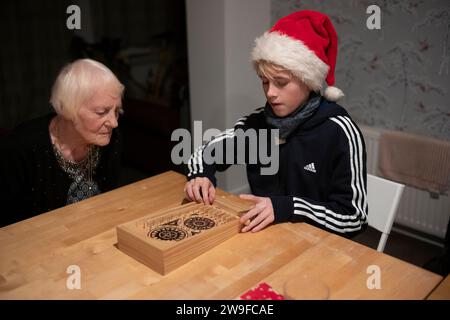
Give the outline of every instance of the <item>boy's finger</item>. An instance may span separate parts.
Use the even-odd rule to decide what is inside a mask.
[[[240,194],[239,196],[241,199],[253,201],[253,202],[257,202],[259,201],[259,197],[249,194]]]
[[[249,231],[254,229],[255,227],[259,226],[259,224],[265,220],[265,210],[260,212],[252,219],[252,220],[249,225],[248,225],[241,230],[244,232]]]
[[[210,204],[209,201],[208,191],[208,187],[206,183],[203,183],[201,186],[202,197],[203,203],[208,205]]]
[[[264,219],[261,223],[251,230],[251,232],[257,232],[263,229],[268,226],[271,222],[269,218],[268,217]]]
[[[202,197],[200,193],[200,186],[197,184],[195,184],[192,189],[193,189],[194,199],[194,200],[198,202],[203,202]]]
[[[187,186],[186,191],[185,193],[188,199],[188,200],[192,201],[194,200],[194,196],[192,191],[192,187],[191,186]]]
[[[255,208],[253,208],[243,215],[241,216],[240,221],[241,223],[245,224],[255,216],[259,213],[259,208],[253,207]]]
[[[213,185],[211,184],[209,187],[209,194],[210,204],[213,204],[215,199],[215,189]]]

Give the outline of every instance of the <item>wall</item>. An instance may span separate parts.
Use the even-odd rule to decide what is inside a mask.
[[[74,59],[74,50],[73,35],[81,36],[90,44],[97,43],[94,54],[98,55],[105,50],[104,43],[98,44],[104,36],[121,39],[122,48],[149,46],[158,35],[160,39],[170,38],[177,46],[177,52],[184,56],[185,46],[184,0],[135,0],[131,1],[121,0],[59,0],[20,1],[8,0],[3,2],[0,12],[0,33],[2,37],[2,48],[0,52],[0,128],[12,129],[20,123],[52,111],[49,100],[52,85],[57,74],[63,65]],[[81,16],[81,30],[69,30],[66,26],[66,21],[69,16],[66,12],[68,6],[73,4],[79,5]],[[131,85],[127,83],[127,95]]]
[[[445,140],[450,140],[450,79],[449,74],[450,52],[450,2],[446,0],[434,0],[430,1],[418,0],[369,1],[363,0],[340,1],[336,0],[308,0],[304,1],[288,0],[272,0],[271,18],[273,23],[284,15],[302,9],[310,9],[320,11],[329,15],[339,36],[339,51],[336,72],[336,86],[342,88],[346,95],[341,104],[347,109],[355,120],[361,123],[376,127],[400,130]],[[381,30],[369,30],[366,26],[366,21],[369,16],[365,11],[370,4],[377,4],[381,10]]]
[[[232,127],[238,118],[263,105],[265,101],[260,82],[251,66],[250,55],[254,39],[268,29],[270,22],[270,0],[187,0],[186,4],[187,12],[190,97],[191,115],[192,122],[201,120],[203,125],[203,131],[209,128],[216,128],[221,130]],[[223,174],[217,174],[219,186],[225,190],[238,193],[247,191],[247,182],[244,166],[233,166]]]
[[[9,0],[2,3],[0,13],[0,32],[2,43],[0,54],[0,128],[11,129],[20,123],[51,111],[49,99],[52,84],[57,73],[61,67],[68,59],[70,43],[73,32],[66,28],[66,9],[71,2],[67,0],[59,1],[46,0],[34,1],[15,1]]]

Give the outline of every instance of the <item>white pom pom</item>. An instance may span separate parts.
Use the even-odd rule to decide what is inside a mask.
[[[344,97],[344,95],[343,91],[336,87],[332,86],[329,86],[325,89],[324,96],[327,100],[335,102]]]

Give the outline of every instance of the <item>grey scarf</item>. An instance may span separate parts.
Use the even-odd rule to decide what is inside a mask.
[[[303,120],[309,118],[320,105],[321,97],[320,95],[314,92],[311,92],[309,99],[302,105],[297,108],[294,112],[285,117],[279,117],[275,115],[269,103],[266,103],[264,111],[266,120],[267,123],[277,129],[279,129],[279,137],[284,140],[296,129]]]

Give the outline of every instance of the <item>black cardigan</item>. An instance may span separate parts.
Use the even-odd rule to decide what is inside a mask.
[[[66,205],[67,194],[72,181],[68,175],[61,169],[54,154],[49,133],[49,125],[54,113],[30,121],[21,125],[0,141],[0,200],[1,206],[0,227],[31,217]],[[102,193],[117,187],[120,167],[121,140],[118,131],[114,130],[109,144],[100,149],[100,159],[94,178]]]

